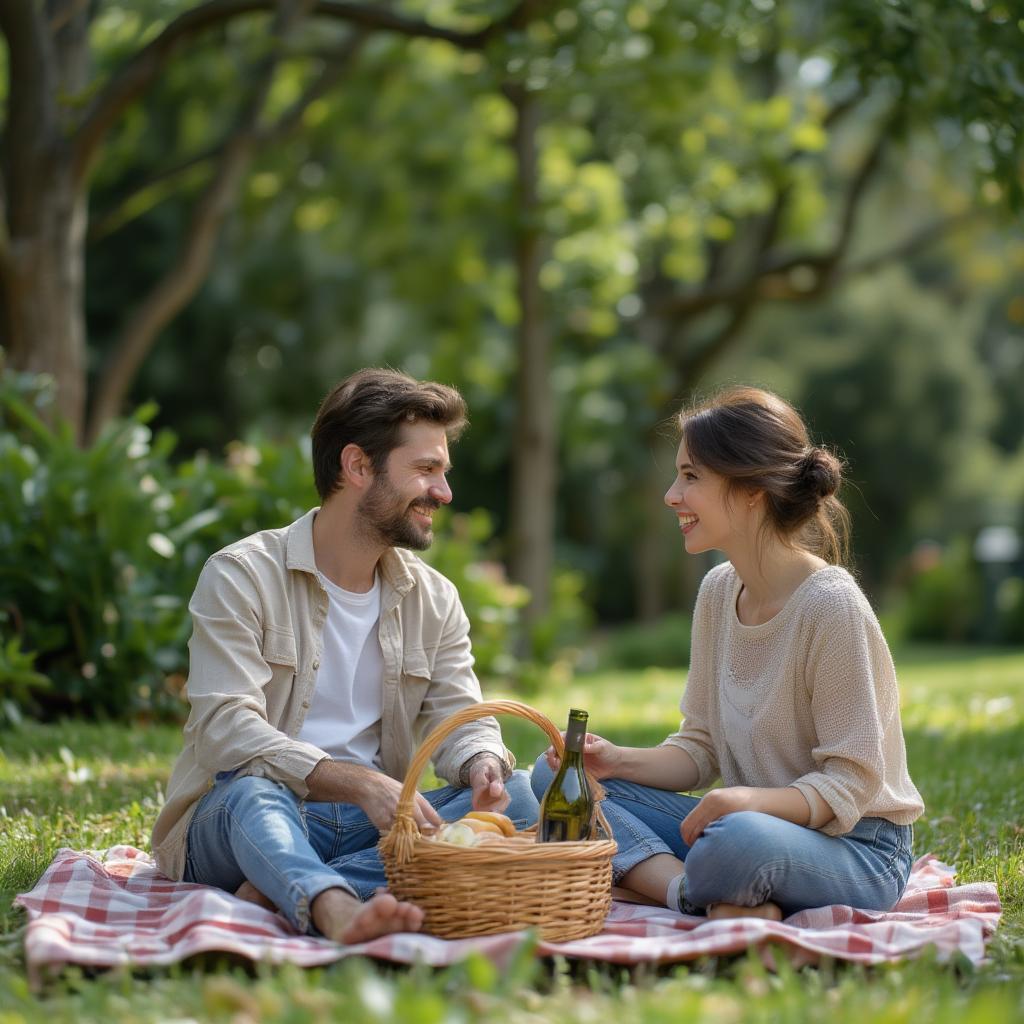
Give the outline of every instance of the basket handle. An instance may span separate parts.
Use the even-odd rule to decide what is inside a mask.
[[[524,703],[512,700],[496,700],[476,703],[459,710],[438,726],[425,738],[410,763],[400,794],[392,831],[412,833],[417,832],[412,807],[417,784],[430,758],[443,741],[455,730],[461,726],[484,717],[506,714],[524,718],[541,728],[550,740],[560,759],[564,753],[564,743],[561,733],[546,716]],[[603,788],[590,779],[595,796],[595,804],[603,795]],[[599,807],[596,814],[608,831]]]

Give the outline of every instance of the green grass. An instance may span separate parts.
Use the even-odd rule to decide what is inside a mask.
[[[655,971],[540,964],[527,955],[503,972],[476,958],[448,971],[394,969],[355,959],[318,971],[261,968],[253,972],[207,960],[200,965],[141,975],[114,972],[90,978],[71,970],[36,995],[27,990],[21,947],[22,914],[9,906],[14,894],[31,886],[59,847],[100,848],[122,842],[144,847],[180,737],[177,727],[65,724],[0,733],[0,1024],[28,1021],[171,1021],[290,1022],[398,1020],[412,1024],[488,1021],[604,1021],[617,1015],[648,1022],[710,1021],[945,1022],[965,1024],[1024,1018],[1024,652],[916,649],[898,653],[908,753],[912,775],[925,796],[927,815],[916,825],[916,847],[957,865],[960,881],[997,880],[1005,917],[991,949],[992,963],[980,969],[924,961],[869,970],[840,965],[768,975],[753,956]],[[589,707],[593,730],[630,744],[654,744],[677,726],[681,671],[652,670],[587,676],[565,686],[553,685],[529,700],[561,726],[570,705]],[[520,719],[504,718],[505,739],[525,765],[539,753],[546,741],[536,727]]]

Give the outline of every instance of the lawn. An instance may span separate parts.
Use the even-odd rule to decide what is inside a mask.
[[[177,728],[77,724],[31,725],[0,735],[0,1024],[22,1021],[161,1021],[299,1022],[397,1020],[414,1024],[485,1021],[594,1022],[623,1017],[638,1021],[792,1021],[983,1022],[1024,1019],[1024,652],[912,649],[898,654],[910,769],[927,802],[926,817],[916,825],[916,847],[957,865],[961,881],[996,879],[1004,906],[1004,921],[991,948],[992,963],[979,970],[924,961],[867,971],[842,965],[767,975],[753,957],[636,973],[536,963],[529,955],[501,974],[479,959],[446,971],[397,970],[354,959],[317,971],[259,969],[253,974],[226,964],[140,976],[122,972],[88,979],[69,971],[40,997],[28,993],[21,956],[22,913],[9,908],[12,895],[30,886],[60,846],[99,848],[122,842],[144,847],[179,740]],[[593,729],[630,744],[656,743],[676,725],[681,673],[651,669],[645,672],[588,675],[529,699],[560,725],[569,705],[588,707]],[[502,719],[507,741],[525,765],[545,743],[536,727],[520,719]],[[512,696],[492,689],[488,697]]]

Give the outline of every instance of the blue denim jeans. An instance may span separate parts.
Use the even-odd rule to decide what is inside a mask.
[[[681,839],[680,824],[700,798],[615,779],[604,779],[607,795],[601,806],[619,848],[612,862],[613,882],[617,883],[636,865],[655,854],[668,853],[686,863],[681,908],[692,914],[719,902],[750,907],[773,901],[787,917],[803,909],[844,903],[864,909],[888,911],[895,905],[906,885],[912,862],[912,828],[875,817],[864,817],[846,835],[832,836],[760,812],[731,813],[711,823],[691,848]],[[534,767],[532,785],[539,799],[553,775],[543,754]]]
[[[387,881],[376,849],[379,833],[358,805],[300,800],[290,788],[267,778],[221,773],[208,793],[201,800],[189,825],[184,881],[216,886],[234,892],[246,879],[273,902],[298,931],[314,933],[309,907],[319,894],[329,888],[344,888],[365,902]],[[512,801],[505,812],[520,829],[536,822],[538,806],[525,771],[515,771],[505,785]],[[423,794],[444,820],[456,820],[472,808],[472,790],[448,786]]]

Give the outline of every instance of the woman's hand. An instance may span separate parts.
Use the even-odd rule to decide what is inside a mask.
[[[758,801],[759,790],[752,787],[729,787],[712,790],[705,795],[681,823],[680,830],[684,842],[689,846],[693,846],[706,827],[714,821],[730,813],[761,810]]]
[[[621,761],[621,748],[597,734],[587,733],[584,739],[583,755],[585,771],[596,780],[613,776]],[[552,746],[545,751],[548,765],[553,771],[558,769],[560,761]]]

